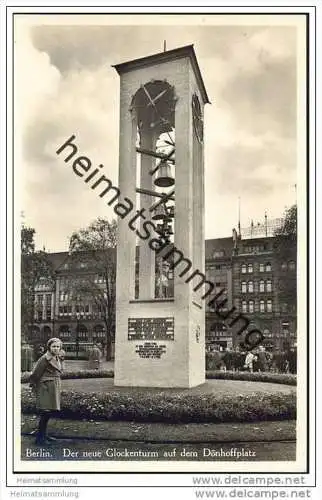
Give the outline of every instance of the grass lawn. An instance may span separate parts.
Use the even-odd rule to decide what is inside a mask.
[[[62,389],[67,390],[85,392],[119,392],[132,394],[141,393],[167,393],[175,395],[187,394],[191,395],[214,394],[222,395],[229,394],[251,394],[255,392],[270,393],[281,393],[288,394],[296,392],[296,387],[287,385],[270,383],[227,380],[220,380],[210,379],[200,386],[189,389],[168,388],[166,389],[162,388],[120,387],[114,386],[114,379],[110,378],[99,378],[97,379],[78,379],[62,380]]]
[[[246,423],[221,423],[217,424],[207,423],[172,424],[160,423],[148,423],[116,421],[101,422],[52,419],[49,424],[49,432],[56,436],[78,439],[101,439],[129,441],[168,442],[206,442],[247,442],[284,441],[295,440],[296,432],[296,421],[292,420],[287,421]],[[22,433],[29,433],[37,427],[38,418],[34,415],[22,415],[21,424]]]

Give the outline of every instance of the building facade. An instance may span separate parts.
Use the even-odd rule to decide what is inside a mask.
[[[248,330],[257,329],[264,335],[267,348],[283,350],[288,349],[296,344],[297,325],[296,302],[296,248],[289,249],[287,258],[281,260],[274,237],[264,237],[243,239],[236,237],[210,240],[206,240],[206,268],[207,276],[215,285],[216,294],[221,290],[227,291],[227,302],[226,309],[235,307],[235,314],[242,313],[249,321]],[[236,324],[229,328],[229,321],[219,323],[216,313],[207,308],[206,314],[206,339],[208,343],[213,344],[220,348],[235,347],[241,342],[238,333],[241,324]],[[294,293],[285,293],[291,289]]]
[[[67,252],[49,254],[49,258],[53,268],[55,277],[54,282],[42,278],[35,289],[35,304],[34,325],[32,325],[30,341],[34,344],[45,344],[50,337],[59,337],[63,341],[65,351],[74,353],[83,352],[94,343],[106,344],[106,327],[104,319],[105,312],[100,302],[95,299],[95,295],[84,291],[94,287],[104,295],[104,277],[95,273],[86,259],[82,262],[75,262]]]
[[[284,260],[276,253],[274,237],[265,237],[244,239],[236,237],[236,232],[234,237],[205,240],[205,256],[206,278],[215,285],[213,295],[221,293],[220,300],[225,301],[221,311],[227,312],[233,308],[248,318],[250,322],[248,329],[257,328],[264,334],[266,347],[284,350],[296,344],[297,323],[296,302],[296,248],[290,250],[288,258]],[[83,351],[86,347],[98,342],[104,345],[106,338],[106,328],[104,320],[104,312],[92,295],[82,293],[82,281],[91,279],[93,286],[104,289],[104,277],[94,274],[87,261],[74,263],[67,252],[49,254],[55,274],[55,281],[40,280],[35,291],[35,313],[29,341],[34,344],[44,343],[52,336],[61,337],[68,352]],[[238,334],[238,325],[228,326],[229,322],[221,320],[211,307],[206,307],[206,346],[215,346],[220,349],[236,347],[240,341]],[[285,288],[295,290],[293,295],[285,293]]]

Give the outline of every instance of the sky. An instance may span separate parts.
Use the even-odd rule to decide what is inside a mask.
[[[18,18],[15,29],[15,143],[16,150],[15,171],[17,199],[24,223],[35,228],[37,246],[52,252],[67,251],[71,232],[85,227],[98,216],[111,218],[115,213],[54,153],[72,133],[76,135],[80,151],[92,160],[93,164],[104,163],[104,173],[117,184],[118,180],[119,95],[119,76],[111,65],[161,52],[165,39],[168,50],[193,43],[210,102],[205,108],[205,203],[206,209],[205,238],[232,236],[232,227],[237,227],[239,197],[242,228],[262,220],[266,210],[269,218],[281,217],[286,207],[295,202],[297,177],[297,33],[293,26],[254,24],[244,15],[242,25],[229,25],[229,19],[223,24],[211,25],[202,21],[193,23],[182,16],[160,26],[153,18],[148,24],[135,17],[135,24],[111,25],[111,16],[101,16],[97,25],[77,25],[70,16],[62,16],[54,23],[24,22]]]

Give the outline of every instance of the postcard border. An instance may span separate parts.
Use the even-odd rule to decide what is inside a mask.
[[[314,16],[309,12],[288,12],[284,11],[274,12],[159,12],[131,12],[131,15],[196,15],[219,16],[223,15],[227,16],[231,15],[248,16],[257,15],[266,16],[283,15],[302,16],[306,17],[306,114],[307,118],[306,129],[306,180],[307,184],[306,195],[306,217],[307,229],[306,233],[307,239],[306,245],[307,275],[306,279],[307,291],[306,304],[309,311],[310,295],[310,267],[309,263],[310,239],[310,220],[311,212],[309,203],[310,181],[310,115],[310,101],[311,91],[315,96],[316,88],[316,72],[313,80],[314,84],[313,92],[310,88],[311,49],[310,44],[310,34],[311,24],[314,23],[315,30],[314,47],[314,68],[316,68],[316,6],[298,5],[297,8],[314,8]],[[310,407],[310,394],[309,390],[311,379],[309,367],[311,338],[309,334],[312,321],[308,314],[307,323],[307,371],[306,375],[307,387],[307,416],[306,471],[304,472],[246,472],[238,471],[238,475],[281,474],[293,475],[304,474],[310,474],[310,452],[311,448],[310,437],[310,418],[312,411]],[[160,475],[169,474],[199,475],[204,473],[200,471],[106,471],[90,472],[80,471],[41,471],[36,473],[41,475],[75,474],[79,475],[116,474],[156,474]],[[12,173],[13,177],[12,190],[12,213],[14,213],[14,99],[12,94],[12,101],[9,109],[8,96],[8,81],[6,81],[6,123],[8,116],[8,112],[12,111]],[[60,12],[58,7],[56,12],[22,12],[16,11],[11,13],[12,19],[18,15],[65,15],[84,15],[88,16],[108,14],[108,12]],[[8,285],[9,272],[13,283],[15,267],[13,261],[11,273],[8,268],[8,249],[6,248],[6,284]],[[8,245],[8,187],[6,183],[6,246]],[[14,29],[11,42],[12,46],[12,80],[11,84],[13,91],[14,73]],[[31,474],[31,471],[14,471],[14,455],[12,455],[12,475]],[[124,485],[120,486],[114,485],[110,487],[123,488],[147,488],[151,486]],[[155,487],[170,488],[192,488],[196,486],[159,485]],[[6,355],[6,399],[8,402],[8,360]],[[8,453],[8,412],[6,412],[6,456]],[[312,111],[314,116],[315,132],[314,137],[315,141],[314,148],[316,158],[316,108]],[[316,487],[316,459],[317,451],[315,445],[315,450],[314,487]],[[6,67],[8,70],[8,40],[6,36]],[[314,223],[315,235],[317,230],[316,215],[316,206],[314,206]],[[316,321],[316,292],[317,286],[315,278],[314,286],[315,298],[315,323]],[[314,168],[315,192],[315,200],[317,192],[316,181],[317,175],[315,166]],[[317,410],[315,404],[314,417],[314,429],[316,434],[316,424]],[[14,8],[28,8],[36,6],[24,5],[15,5]],[[12,245],[14,245],[14,218],[13,216],[12,229]],[[6,35],[8,28],[8,7],[6,7]],[[114,15],[126,15],[130,12],[111,12]],[[8,488],[8,466],[6,462],[6,485]],[[8,313],[6,307],[6,332],[8,332]],[[316,270],[316,239],[314,234],[315,263]],[[14,325],[14,312],[12,311],[10,326]],[[6,147],[6,163],[8,166],[8,141]],[[221,471],[217,474],[234,474],[234,472],[226,471]],[[13,450],[14,428],[12,428],[11,443]],[[315,373],[315,402],[317,398],[316,379],[316,370]],[[22,488],[34,488],[34,485],[21,485]],[[14,302],[15,290],[13,285],[12,292],[12,299]],[[252,8],[255,6],[239,5],[238,7]],[[12,363],[12,375],[14,381],[14,363]],[[6,334],[5,346],[7,351],[8,339]],[[55,485],[55,487],[69,488],[73,486],[61,486]],[[99,8],[103,6],[90,5],[91,8]],[[298,486],[292,485],[283,488],[295,488]],[[12,415],[14,410],[14,403],[12,397]],[[66,4],[65,8],[76,8]],[[316,322],[314,334],[316,344]],[[120,6],[109,6],[109,8],[119,8]],[[197,6],[201,8],[209,8],[209,6]],[[317,354],[315,350],[315,364],[317,360]],[[122,9],[135,6],[122,6]],[[77,488],[89,487],[78,485]],[[276,484],[270,487],[281,487]],[[222,488],[230,488],[222,484]],[[91,487],[101,487],[92,484]],[[198,488],[207,486],[198,485]],[[137,5],[134,7],[147,7]],[[225,7],[219,5],[215,8]],[[12,345],[15,338],[12,337]],[[252,487],[261,487],[252,485]]]

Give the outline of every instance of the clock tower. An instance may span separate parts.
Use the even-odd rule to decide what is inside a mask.
[[[204,226],[204,105],[209,102],[193,46],[189,45],[116,65],[115,69],[120,76],[120,135],[119,158],[119,188],[122,199],[133,204],[134,217],[119,217],[118,233],[116,295],[115,375],[115,386],[177,387],[193,387],[205,381],[205,300],[210,284],[205,280]]]

